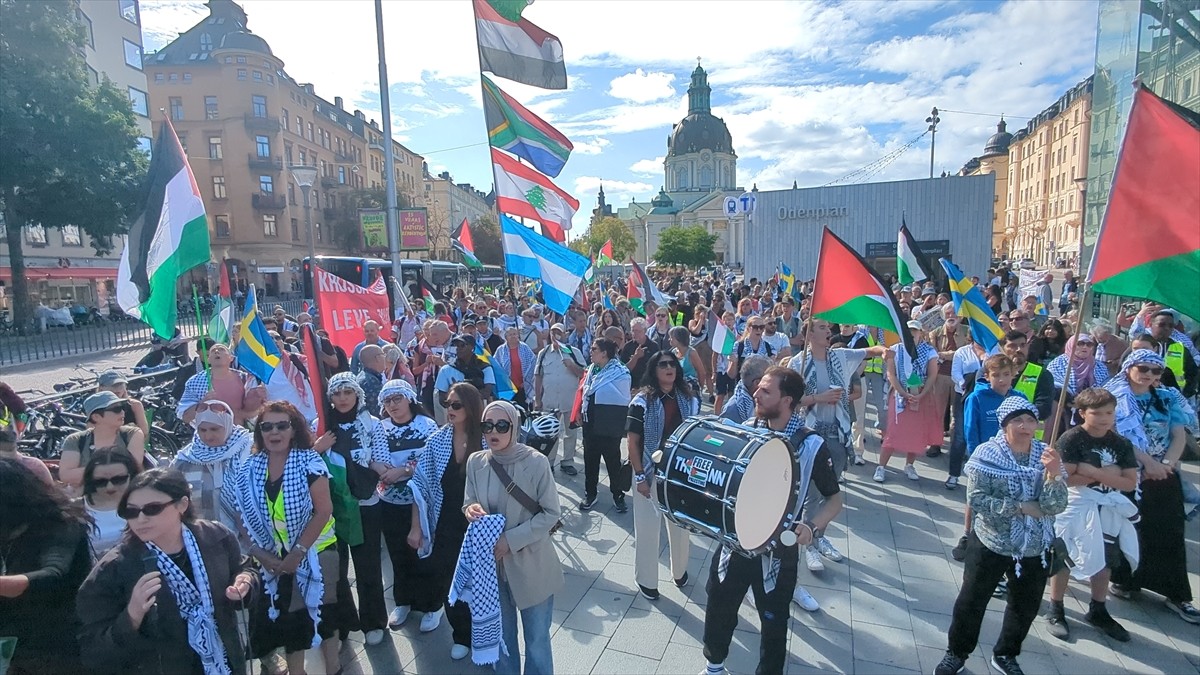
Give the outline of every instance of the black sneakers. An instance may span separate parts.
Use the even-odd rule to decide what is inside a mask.
[[[1051,601],[1049,608],[1044,616],[1047,633],[1053,637],[1064,641],[1069,639],[1070,631],[1065,616],[1064,608],[1062,604]]]
[[[659,591],[655,589],[648,588],[639,584],[638,583],[638,587],[641,593],[648,599],[652,601],[659,599],[660,595]]]
[[[1107,635],[1115,640],[1122,642],[1128,642],[1131,638],[1128,631],[1111,617],[1105,606],[1103,604],[1092,606],[1084,617],[1086,621],[1103,632]]]
[[[628,510],[628,506],[626,502],[624,494],[614,495],[614,502],[616,513],[626,513]]]
[[[952,551],[952,556],[956,561],[961,562],[965,559],[966,550],[968,545],[968,535],[962,535],[957,544]]]
[[[966,660],[954,654],[950,651],[946,651],[945,655],[935,669],[935,675],[956,675],[964,669]]]
[[[688,572],[685,571],[682,577],[674,580],[675,585],[679,588],[682,588],[686,586],[689,580]]]
[[[991,662],[991,666],[1004,675],[1024,675],[1023,671],[1017,662],[1016,657],[1007,656],[993,655]]]
[[[590,496],[586,496],[580,503],[578,508],[582,511],[588,511],[592,510],[595,506],[597,501],[597,496],[594,495]]]

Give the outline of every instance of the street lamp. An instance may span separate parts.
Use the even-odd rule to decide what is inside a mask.
[[[317,177],[317,167],[305,165],[290,165],[289,170],[294,180],[300,187],[302,191],[305,214],[305,222],[308,233],[310,276],[310,287],[315,295],[315,273],[312,267],[316,265],[315,256],[315,239],[313,225],[311,217],[311,209],[309,193]]]
[[[930,115],[924,120],[928,125],[927,129],[931,134],[930,163],[930,178],[934,178],[934,163],[937,126],[940,122],[939,112],[937,108],[933,107]]]

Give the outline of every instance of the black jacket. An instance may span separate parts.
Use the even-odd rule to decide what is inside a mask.
[[[149,553],[145,545],[134,537],[128,536],[97,563],[80,589],[77,600],[77,612],[82,625],[79,638],[83,661],[88,671],[100,673],[161,673],[165,674],[202,673],[200,658],[189,645],[186,622],[181,618],[174,598],[165,582],[157,597],[157,606],[145,617],[139,630],[134,630],[126,609],[133,587],[148,570],[144,559]],[[219,523],[200,520],[188,525],[201,551],[209,580],[217,625],[232,672],[236,675],[245,674],[245,651],[238,634],[236,613],[240,605],[226,599],[225,590],[241,571],[253,572],[256,587],[258,576],[248,557],[242,555],[235,534]],[[245,603],[249,607],[252,598],[248,596]]]

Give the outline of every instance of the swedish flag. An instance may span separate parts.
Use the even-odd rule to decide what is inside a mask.
[[[947,274],[952,297],[956,311],[961,316],[967,318],[973,340],[990,352],[1003,337],[1004,331],[1000,326],[996,316],[986,302],[981,292],[970,280],[965,278],[961,270],[945,258],[938,259]]]
[[[1039,316],[1048,316],[1049,314],[1047,309],[1043,302],[1039,298],[1035,305],[1035,314]]]
[[[489,350],[476,342],[475,352],[478,357],[487,364],[494,376],[496,382],[495,387],[496,398],[510,401],[514,398],[516,389],[510,375],[501,368],[497,366],[493,359]]]
[[[799,301],[799,294],[794,274],[787,265],[781,263],[781,271],[780,280],[782,288],[781,289],[785,295],[789,295]]]
[[[262,383],[268,383],[281,358],[281,354],[258,313],[255,288],[252,284],[246,297],[239,341],[235,350],[238,366],[253,375]]]

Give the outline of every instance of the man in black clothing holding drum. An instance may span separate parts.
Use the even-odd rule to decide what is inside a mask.
[[[842,499],[830,452],[821,436],[804,428],[802,416],[796,412],[805,391],[804,378],[796,371],[775,365],[766,371],[755,393],[756,417],[754,425],[786,436],[794,449],[799,470],[797,478],[798,504],[802,504],[810,484],[814,484],[826,499],[817,514],[804,513],[792,531],[781,534],[782,544],[770,552],[749,558],[724,546],[717,550],[711,565],[703,640],[707,664],[706,675],[720,675],[725,672],[724,663],[738,618],[738,610],[748,588],[752,590],[761,621],[760,658],[756,673],[762,675],[783,673],[786,660],[789,607],[797,580],[798,545],[807,545],[820,535],[842,509]]]

